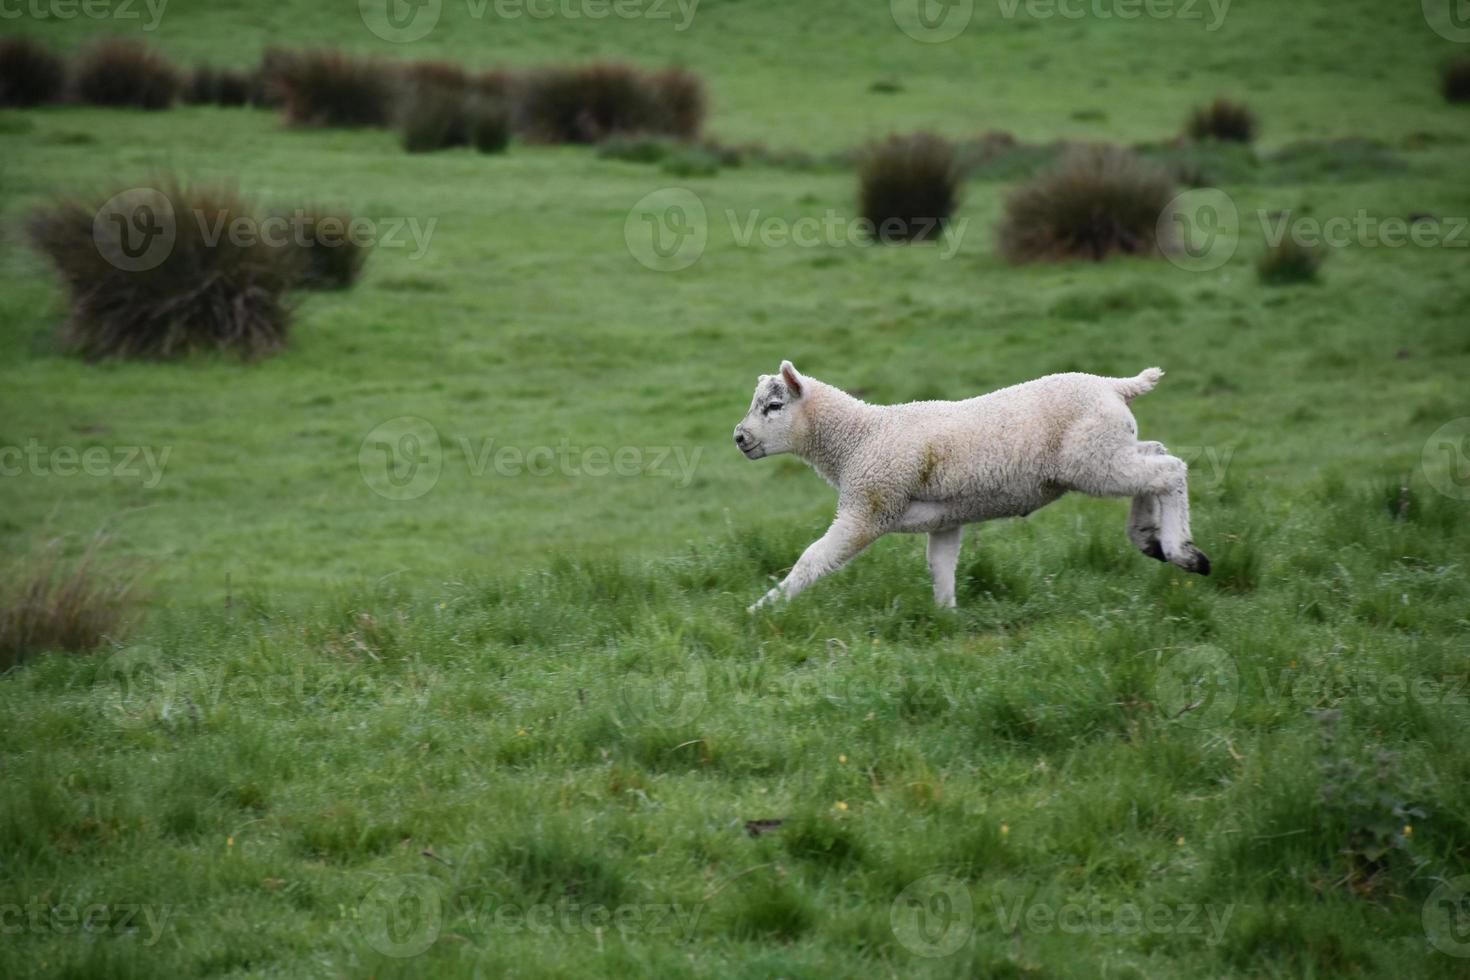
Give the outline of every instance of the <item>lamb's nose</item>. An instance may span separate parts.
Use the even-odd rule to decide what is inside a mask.
[[[737,427],[734,431],[734,439],[738,447],[743,449],[749,441],[749,437],[741,428]]]

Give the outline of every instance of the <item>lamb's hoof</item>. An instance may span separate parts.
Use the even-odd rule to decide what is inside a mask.
[[[1183,555],[1177,563],[1184,570],[1208,576],[1211,570],[1211,564],[1209,558],[1192,543],[1186,543],[1183,547]]]
[[[1140,550],[1142,554],[1149,557],[1164,562],[1169,561],[1164,553],[1160,542],[1156,539],[1150,541],[1148,545]]]

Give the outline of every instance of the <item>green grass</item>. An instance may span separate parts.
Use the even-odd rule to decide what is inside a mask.
[[[83,364],[53,347],[65,301],[46,268],[12,232],[0,242],[0,446],[168,450],[162,475],[0,475],[0,543],[15,568],[59,533],[78,551],[104,527],[114,562],[145,568],[146,618],[98,655],[43,654],[0,677],[0,927],[26,922],[0,939],[2,976],[925,976],[1461,976],[1465,962],[1433,947],[1421,918],[1438,882],[1469,872],[1470,520],[1425,442],[1470,409],[1470,287],[1463,248],[1335,248],[1316,286],[1261,287],[1253,271],[1265,239],[1256,212],[1470,215],[1462,110],[1442,103],[1433,78],[1445,45],[1413,10],[1368,3],[1233,4],[1220,31],[1172,21],[1004,19],[988,4],[955,42],[923,46],[897,32],[883,4],[701,3],[689,31],[642,21],[473,21],[453,2],[427,42],[388,47],[363,29],[353,5],[215,3],[168,9],[155,39],[180,63],[252,64],[263,43],[338,43],[395,57],[452,56],[480,66],[605,57],[685,63],[710,81],[713,136],[823,154],[922,126],[958,139],[998,126],[1034,142],[1083,137],[1154,143],[1175,135],[1192,104],[1233,93],[1261,116],[1263,155],[1302,139],[1371,138],[1391,151],[1302,149],[1258,172],[1246,157],[1205,154],[1245,221],[1232,259],[1207,273],[1146,260],[1010,268],[992,239],[1008,183],[970,181],[959,248],[741,245],[744,221],[854,216],[854,175],[748,166],[680,177],[581,148],[405,155],[390,131],[291,131],[271,113],[195,107],[151,114],[66,107],[0,114],[0,212],[8,228],[55,191],[139,180],[168,167],[194,178],[231,177],[268,205],[314,201],[433,228],[425,249],[379,248],[352,290],[303,298],[287,350],[269,360]],[[1142,432],[1190,458],[1196,539],[1216,564],[1207,580],[1144,559],[1127,544],[1124,503],[1068,498],[1032,516],[967,532],[956,613],[933,609],[919,540],[890,538],[786,608],[751,617],[744,612],[830,517],[831,490],[794,460],[744,461],[729,442],[756,377],[782,360],[875,401],[964,396],[1057,370],[1126,374],[1160,363],[1169,377],[1134,407]],[[661,187],[688,187],[707,209],[708,247],[687,270],[657,273],[634,261],[623,236],[630,208]],[[437,483],[411,500],[375,494],[374,427],[410,415],[437,432]],[[636,475],[496,470],[496,451],[636,449]],[[67,48],[118,22],[20,23]],[[1192,709],[1191,677],[1224,679],[1215,699]],[[51,910],[102,908],[90,932]]]

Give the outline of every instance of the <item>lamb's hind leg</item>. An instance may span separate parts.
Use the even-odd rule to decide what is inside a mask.
[[[1141,493],[1133,496],[1128,521],[1127,532],[1131,541],[1140,552],[1149,557],[1162,561],[1167,561],[1159,538],[1162,513],[1161,499],[1158,495],[1150,493]]]
[[[1140,493],[1133,496],[1127,527],[1128,536],[1134,545],[1145,555],[1160,561],[1168,561],[1159,540],[1162,513],[1161,498],[1155,493]],[[1144,455],[1163,455],[1167,452],[1162,443],[1151,441],[1142,441],[1137,444],[1137,450]]]
[[[1176,474],[1168,478],[1167,487],[1159,496],[1161,505],[1160,544],[1167,560],[1187,571],[1208,575],[1211,569],[1209,558],[1193,543],[1190,521],[1187,482],[1186,478],[1187,466],[1175,457],[1165,456],[1160,459],[1172,461]]]
[[[935,603],[941,607],[954,608],[956,604],[955,591],[955,575],[963,528],[963,526],[930,532],[928,536],[927,557],[933,580]]]
[[[1130,514],[1130,535],[1134,533],[1135,524],[1140,531],[1152,525],[1156,516],[1157,542],[1164,559],[1186,570],[1208,575],[1210,568],[1209,559],[1192,542],[1190,530],[1186,463],[1170,455],[1143,455],[1133,445],[1118,454],[1111,465],[1098,467],[1079,478],[1075,488],[1087,493],[1104,496],[1132,496],[1135,504]],[[1133,540],[1143,551],[1149,540],[1141,535]]]

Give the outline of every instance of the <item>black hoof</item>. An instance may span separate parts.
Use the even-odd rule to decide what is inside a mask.
[[[1201,575],[1208,576],[1211,570],[1211,564],[1209,558],[1201,551],[1191,543],[1186,543],[1185,548],[1185,558],[1179,566],[1187,571],[1197,573]]]
[[[1156,538],[1145,547],[1141,549],[1142,554],[1154,559],[1167,562],[1167,559],[1160,543]]]

